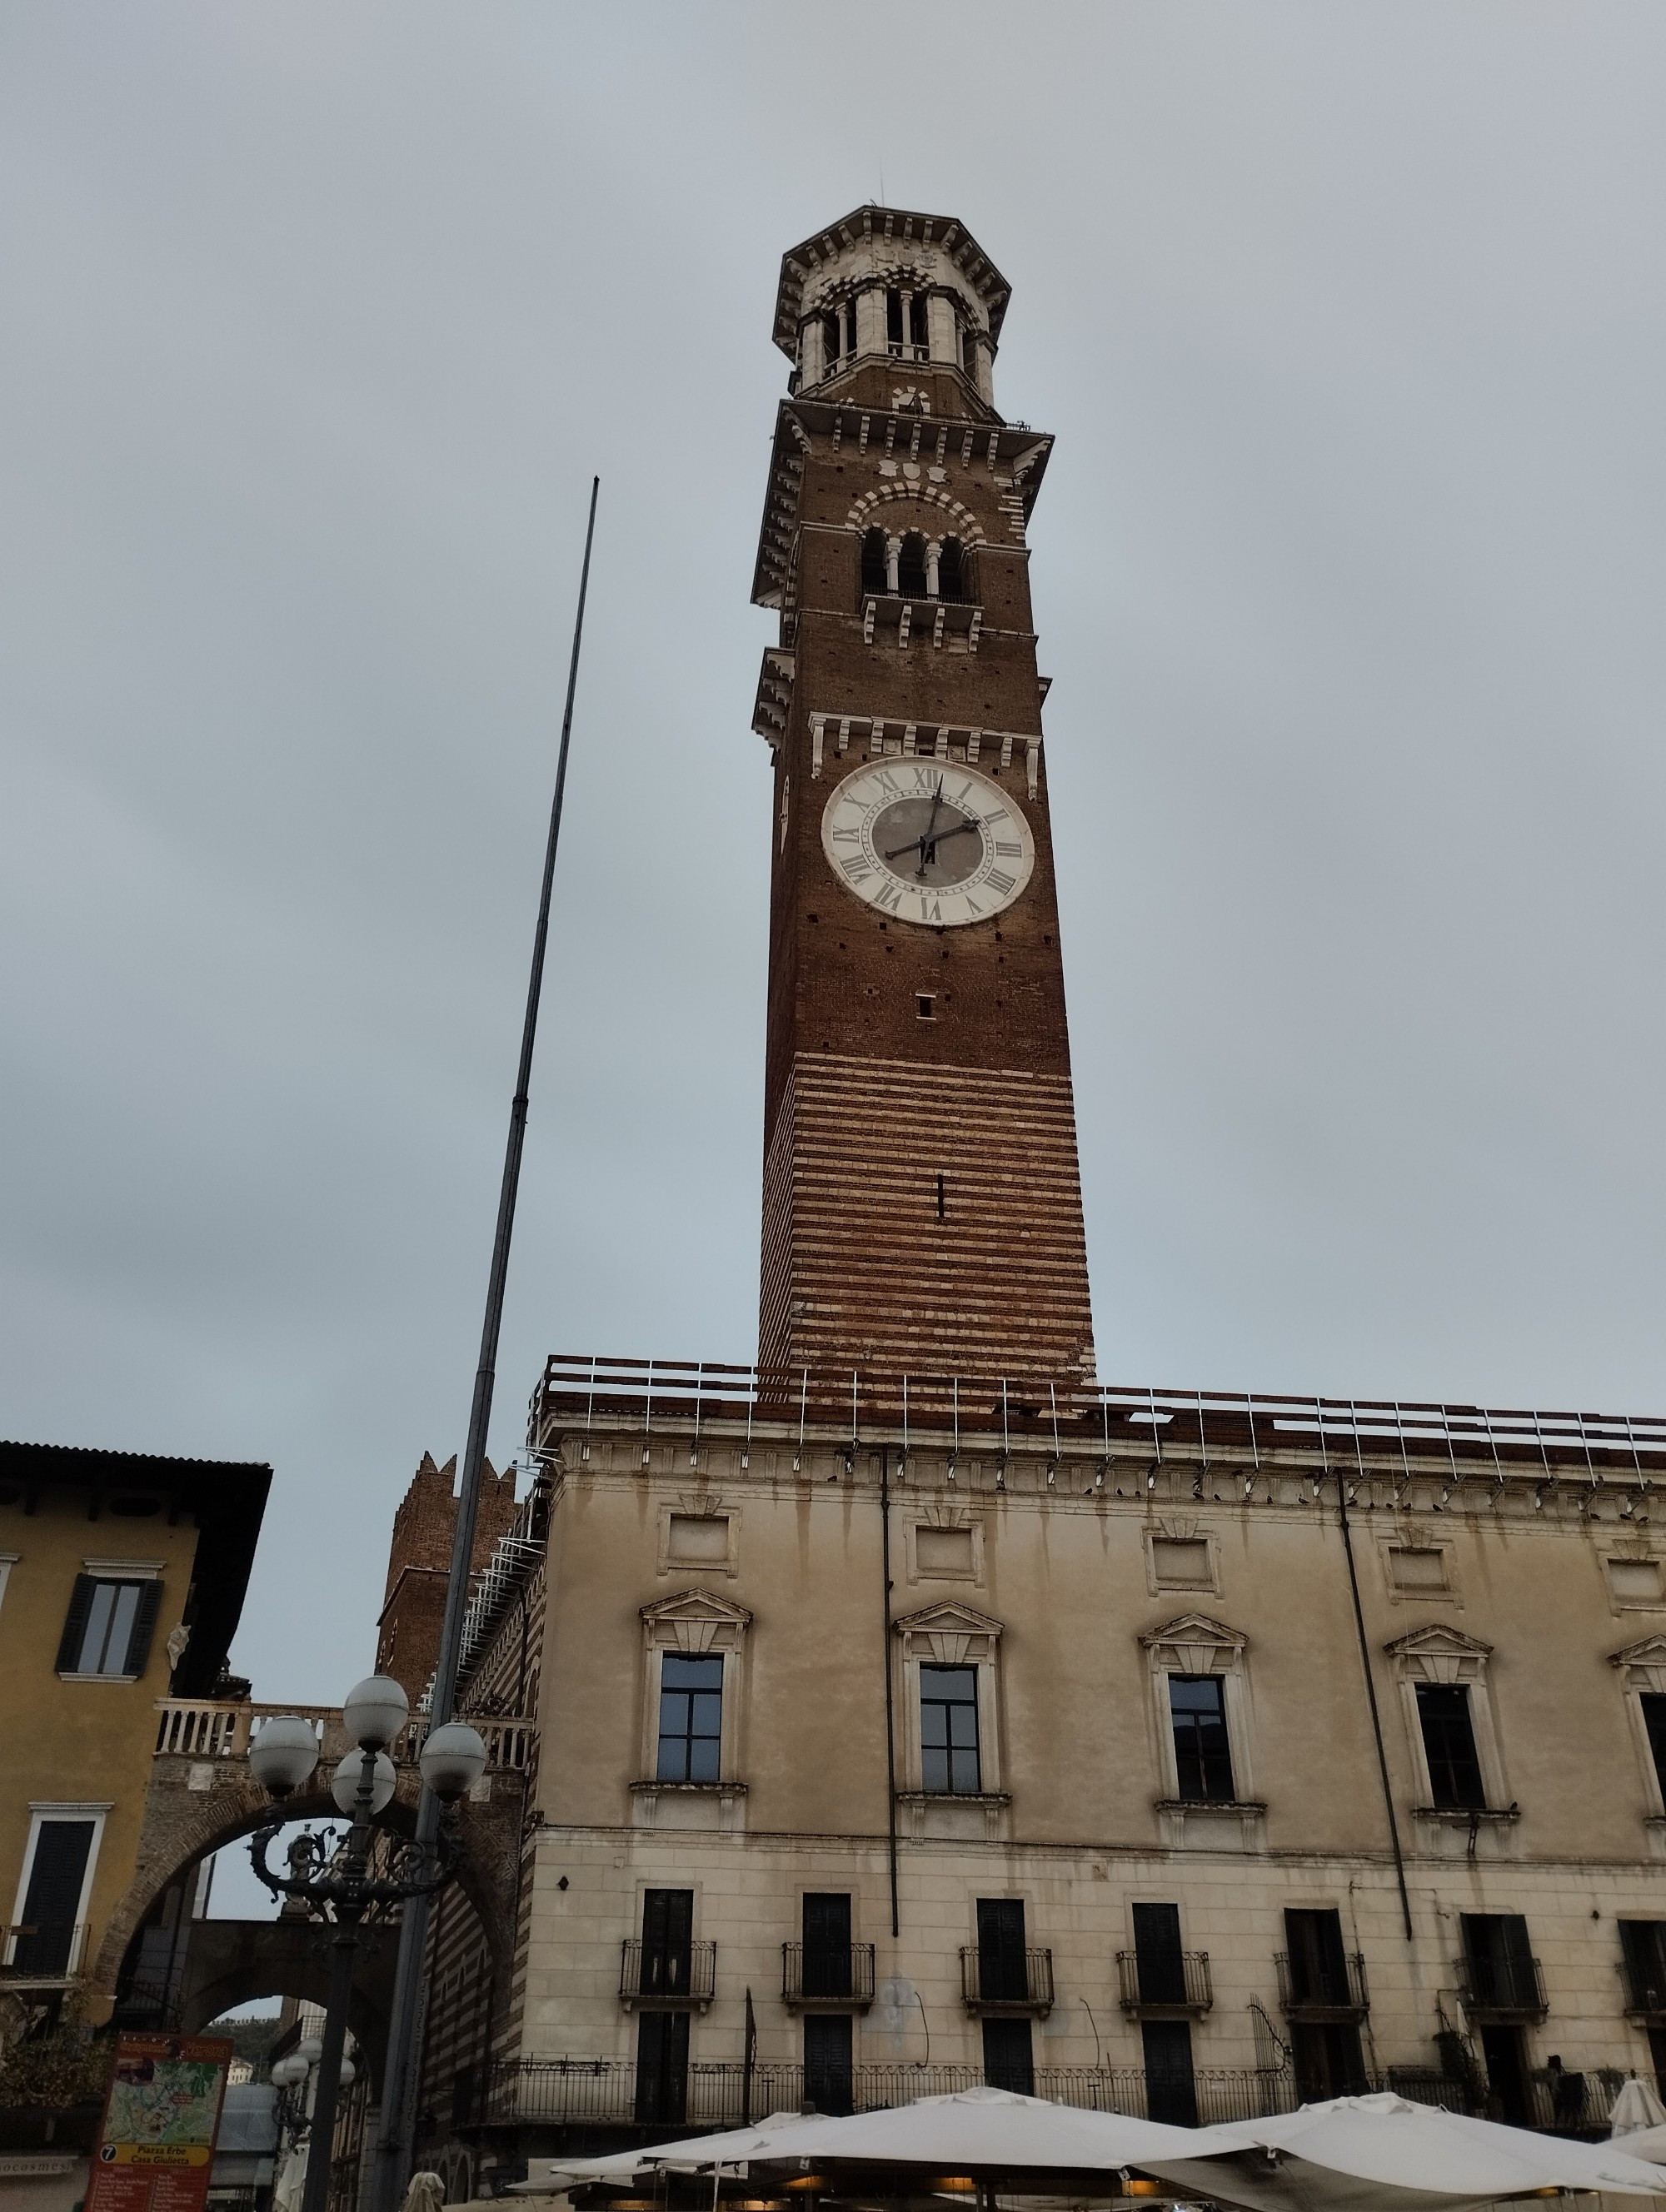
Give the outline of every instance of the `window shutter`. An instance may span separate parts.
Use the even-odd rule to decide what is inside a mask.
[[[159,1613],[163,1585],[160,1580],[149,1580],[140,1585],[137,1607],[123,1672],[135,1677],[142,1677],[148,1663],[155,1626]]]
[[[56,1663],[60,1674],[77,1672],[95,1586],[94,1577],[82,1573],[76,1577]]]

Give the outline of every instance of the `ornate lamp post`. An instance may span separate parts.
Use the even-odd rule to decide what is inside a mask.
[[[302,2212],[326,2212],[337,2093],[341,2085],[359,1924],[371,1904],[426,1899],[449,1881],[459,1855],[453,1808],[484,1769],[487,1750],[476,1729],[454,1720],[430,1732],[419,1759],[423,1783],[447,1809],[437,1837],[437,1864],[430,1864],[428,1846],[408,1845],[390,1875],[373,1881],[367,1871],[374,1819],[394,1796],[396,1773],[387,1750],[406,1723],[410,1708],[401,1685],[389,1678],[374,1675],[356,1685],[344,1703],[343,1717],[350,1739],[357,1747],[340,1760],[331,1794],[352,1822],[346,1841],[328,1863],[310,1838],[290,1848],[289,1875],[274,1873],[266,1857],[283,1826],[282,1809],[250,1839],[254,1873],[275,1895],[294,1897],[329,1910],[335,1926],[324,2033],[315,2061],[316,2076]],[[313,1724],[297,1717],[277,1717],[266,1723],[249,1748],[250,1768],[278,1807],[313,1773],[319,1751]]]

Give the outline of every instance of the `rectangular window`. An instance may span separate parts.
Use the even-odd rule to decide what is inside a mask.
[[[1304,2103],[1314,2103],[1368,2093],[1371,2086],[1365,2073],[1359,2028],[1352,2023],[1297,2022],[1291,2027],[1297,2094]]]
[[[848,1997],[852,1984],[851,1931],[851,1899],[849,1893],[806,1893],[802,1902],[802,1993],[807,1997],[830,1998]]]
[[[1179,1909],[1176,1904],[1134,1904],[1132,1912],[1140,1998],[1142,2004],[1183,2004],[1186,2001]]]
[[[980,1996],[985,2002],[1024,2002],[1029,1996],[1025,1929],[1025,1910],[1022,1899],[979,1899],[976,1902]]]
[[[1614,1559],[1607,1562],[1613,1597],[1620,1603],[1658,1608],[1663,1603],[1662,1565],[1654,1559],[1633,1560]]]
[[[97,1823],[93,1818],[78,1819],[42,1819],[36,1830],[30,1873],[9,1964],[17,1973],[44,1977],[65,1975],[75,1962],[76,1924]]]
[[[983,2063],[986,2085],[1030,2097],[1036,2094],[1031,2022],[1026,2019],[994,2018],[982,2021]]]
[[[1460,1917],[1471,2003],[1475,2008],[1511,2011],[1535,2010],[1539,2005],[1538,1977],[1532,1955],[1525,1917],[1517,1914],[1464,1914]]]
[[[642,1996],[676,1996],[689,1990],[691,1967],[693,1892],[686,1890],[650,1889],[644,1892],[640,1990]]]
[[[1292,2007],[1344,2008],[1351,2004],[1346,1956],[1339,1913],[1335,1909],[1286,1910],[1285,1916],[1289,1972],[1289,1996]],[[1326,2095],[1345,2094],[1340,2090],[1325,2092]]]
[[[922,1785],[926,1792],[977,1794],[982,1789],[977,1701],[977,1669],[974,1667],[947,1667],[922,1664],[920,1670]]]
[[[76,1576],[58,1656],[57,1669],[60,1674],[132,1679],[143,1675],[147,1665],[163,1586],[157,1579],[115,1579],[83,1574]]]
[[[635,2094],[635,2117],[640,2124],[681,2126],[685,2121],[690,2016],[687,2012],[643,2012],[639,2021]]]
[[[1626,2009],[1666,2014],[1666,1922],[1622,1919],[1618,1923],[1626,1985]]]
[[[657,1779],[674,1783],[716,1783],[720,1778],[723,1660],[720,1655],[694,1658],[667,1651],[662,1656]]]
[[[806,2103],[822,2114],[847,2115],[854,2109],[854,2054],[853,2019],[848,2014],[811,2014],[804,2020],[804,2085]]]
[[[1170,1701],[1176,1753],[1178,1797],[1184,1802],[1233,1802],[1234,1786],[1225,1711],[1224,1680],[1219,1676],[1169,1676]]]
[[[1486,1807],[1486,1796],[1475,1743],[1467,1685],[1416,1684],[1418,1710],[1434,1808],[1450,1809],[1481,1809]]]
[[[1666,1693],[1642,1692],[1639,1702],[1656,1775],[1664,1798],[1666,1795]]]
[[[1141,2025],[1146,2093],[1146,2117],[1175,2126],[1195,2127],[1198,2118],[1190,2027],[1187,2021],[1145,2021]]]

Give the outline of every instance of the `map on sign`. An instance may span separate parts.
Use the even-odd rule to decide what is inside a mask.
[[[112,2088],[105,2130],[106,2144],[182,2148],[210,2146],[214,2141],[224,2073],[223,2062],[125,2053],[119,2061]]]

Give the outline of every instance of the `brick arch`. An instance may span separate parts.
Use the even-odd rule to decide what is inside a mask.
[[[185,1775],[154,1774],[133,1880],[105,1935],[93,1975],[94,1987],[114,1990],[119,1975],[134,1965],[140,1929],[161,1897],[214,1852],[248,1837],[271,1818],[272,1803],[242,1761],[228,1761],[216,1774],[216,1787],[200,1793],[182,1785]],[[464,1850],[456,1878],[481,1923],[496,1960],[512,1942],[497,1897],[506,1852],[518,1850],[520,1822],[518,1790],[508,1790],[461,1810]],[[413,1832],[420,1778],[413,1767],[399,1770],[395,1796],[379,1819],[405,1838]],[[284,1801],[284,1821],[330,1820],[340,1824],[343,1816],[326,1787],[314,1786]],[[188,1761],[158,1759],[156,1768],[185,1768]]]
[[[987,543],[983,528],[975,514],[953,495],[938,487],[886,483],[860,495],[850,508],[847,522],[853,530],[862,531],[876,523],[879,509],[885,504],[904,501],[938,509],[954,529],[943,533],[958,535],[968,545]],[[934,518],[927,514],[921,519],[927,526]]]

